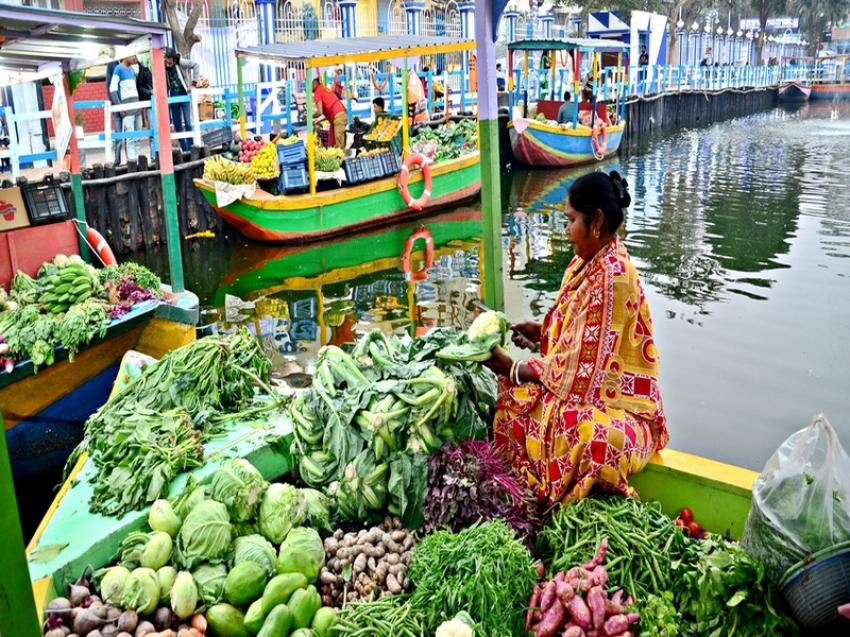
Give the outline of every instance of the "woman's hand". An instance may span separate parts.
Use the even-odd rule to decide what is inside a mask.
[[[524,322],[515,324],[511,326],[512,336],[511,334],[512,342],[519,348],[533,351],[537,350],[540,339],[541,325],[534,322]]]
[[[497,347],[492,350],[491,358],[482,362],[482,364],[498,375],[509,377],[513,363],[512,359],[505,351],[498,347]]]

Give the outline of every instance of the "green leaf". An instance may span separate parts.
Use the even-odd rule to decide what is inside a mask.
[[[748,592],[746,589],[740,589],[725,603],[729,607],[735,607],[747,598]]]

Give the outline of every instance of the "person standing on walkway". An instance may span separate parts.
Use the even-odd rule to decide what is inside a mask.
[[[152,86],[153,80],[151,70],[137,56],[136,84],[140,101],[151,101],[153,89]],[[146,129],[151,128],[151,108],[149,107],[141,110],[142,127]]]
[[[110,87],[113,73],[119,64],[119,61],[111,61],[106,68],[106,78],[105,76],[107,94],[109,95],[110,103],[113,105],[120,103],[113,100]],[[114,165],[119,165],[121,161],[122,140],[113,137],[113,159]],[[111,118],[113,135],[122,131],[122,116],[120,112],[113,112]]]
[[[700,61],[700,66],[704,66],[707,67],[712,66],[712,50],[710,46],[706,50],[704,58]]]
[[[169,96],[175,97],[180,96],[187,97],[191,89],[196,86],[200,70],[199,63],[184,59],[172,48],[167,48],[165,54],[165,63]],[[185,101],[169,105],[172,122],[176,133],[188,131],[192,129],[190,102]],[[192,142],[188,139],[182,138],[178,141],[183,151],[189,151]]]
[[[506,91],[506,77],[502,67],[502,63],[496,63],[496,77],[497,91],[502,92]]]
[[[109,88],[110,98],[113,104],[125,104],[139,101],[139,97],[136,84],[136,76],[132,66],[135,61],[135,56],[124,57],[112,72]],[[121,125],[120,130],[124,133],[133,133],[136,129],[137,108],[121,111]],[[126,150],[127,160],[137,160],[139,152],[139,138],[128,138],[119,143],[123,143]]]

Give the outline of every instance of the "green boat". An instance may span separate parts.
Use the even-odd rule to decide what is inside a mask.
[[[363,183],[356,183],[328,190],[318,190],[315,156],[317,134],[314,127],[312,108],[306,108],[306,181],[302,182],[308,193],[272,195],[261,190],[233,202],[219,204],[215,182],[197,178],[194,183],[217,213],[247,237],[262,242],[294,244],[320,240],[420,217],[476,196],[482,187],[478,150],[457,158],[431,165],[426,162],[420,167],[402,166],[398,174]],[[455,53],[474,49],[474,41],[432,36],[381,36],[376,37],[280,43],[258,47],[237,48],[236,54],[240,61],[247,58],[286,67],[292,65],[306,69],[306,105],[313,104],[312,74],[332,66],[387,61],[402,65],[402,86],[407,86],[409,60],[424,55]],[[410,157],[410,118],[402,116],[401,153],[405,159]],[[401,112],[407,112],[407,91],[403,90]],[[244,108],[240,135],[246,136]],[[409,186],[407,197],[401,194]],[[242,95],[240,74],[240,101]]]

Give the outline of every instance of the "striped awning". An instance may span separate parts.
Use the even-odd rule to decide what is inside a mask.
[[[325,67],[339,64],[378,61],[471,50],[475,48],[475,41],[439,36],[388,35],[384,36],[325,40],[315,40],[281,43],[252,47],[237,48],[236,52],[239,57],[248,57],[262,61],[282,64],[291,63],[302,63],[309,68]]]

